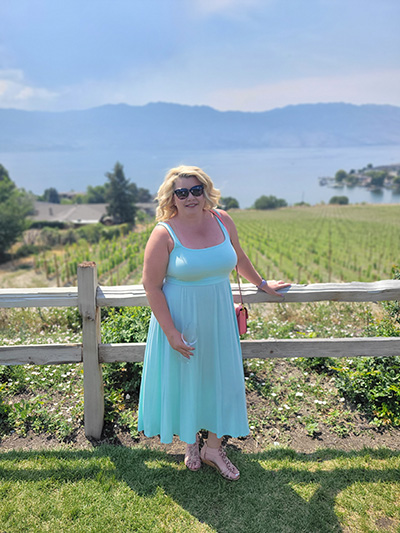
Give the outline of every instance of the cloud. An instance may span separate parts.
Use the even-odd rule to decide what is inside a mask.
[[[195,0],[194,5],[195,10],[197,14],[204,15],[211,15],[217,13],[230,13],[238,9],[245,9],[247,10],[255,5],[260,4],[260,0]]]
[[[44,88],[35,87],[28,84],[25,80],[23,71],[18,69],[0,70],[0,108],[30,109],[43,109],[51,102],[57,99],[59,94]]]
[[[250,87],[240,89],[231,87],[220,89],[209,94],[207,99],[210,106],[224,110],[262,111],[293,104],[310,103],[345,102],[359,105],[364,104],[388,104],[400,106],[400,68],[391,70],[375,71],[338,76],[312,77],[260,84]]]

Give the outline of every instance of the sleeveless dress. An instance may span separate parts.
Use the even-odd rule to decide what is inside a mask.
[[[178,435],[181,441],[194,444],[198,430],[205,429],[216,434],[218,438],[227,435],[236,437],[249,434],[246,406],[243,366],[237,322],[234,308],[229,276],[238,259],[225,226],[216,218],[224,234],[224,240],[220,245],[199,249],[191,249],[182,245],[171,227],[165,223],[161,223],[169,232],[174,242],[174,247],[170,255],[163,290],[174,324],[178,331],[183,331],[188,321],[195,325],[197,339],[193,356],[188,360],[170,346],[154,315],[151,318],[146,347],[139,400],[138,429],[148,437],[159,435],[162,443],[171,443],[174,435]]]

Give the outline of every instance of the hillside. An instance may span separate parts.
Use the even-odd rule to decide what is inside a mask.
[[[400,108],[386,105],[366,105],[358,106],[340,103],[289,106],[264,112],[243,112],[233,111],[223,112],[204,106],[188,106],[164,103],[151,103],[144,106],[110,105],[79,111],[57,112],[43,112],[0,109],[0,152],[58,150],[65,151],[101,149],[110,147],[144,149],[207,149],[327,147],[365,146],[400,144]]]

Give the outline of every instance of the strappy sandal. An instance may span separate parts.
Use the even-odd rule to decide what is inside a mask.
[[[202,462],[218,470],[222,477],[230,481],[235,481],[239,479],[240,473],[226,455],[225,449],[221,446],[215,449],[213,448],[209,448],[206,443],[205,443],[201,450],[200,455]]]
[[[196,438],[196,442],[193,444],[187,444],[186,449],[184,462],[187,468],[192,471],[198,471],[201,467],[201,461],[199,451],[199,437],[197,433]]]

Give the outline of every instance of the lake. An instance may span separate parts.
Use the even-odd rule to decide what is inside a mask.
[[[234,196],[243,208],[250,207],[260,195],[271,195],[285,199],[289,205],[303,201],[313,204],[327,202],[333,195],[346,195],[352,203],[400,203],[400,195],[384,189],[381,193],[373,193],[361,188],[334,189],[319,185],[318,177],[333,176],[338,169],[357,170],[370,163],[375,166],[389,164],[400,163],[400,146],[371,146],[370,147],[332,148],[262,149],[199,151],[130,151],[114,149],[100,152],[78,151],[57,151],[0,153],[0,162],[9,172],[11,179],[19,186],[40,195],[48,187],[55,187],[59,192],[74,191],[85,191],[88,185],[98,185],[106,182],[105,173],[111,171],[116,161],[123,164],[126,177],[140,186],[156,192],[167,170],[179,164],[197,165],[203,168],[211,177],[224,196]]]

